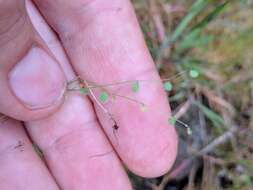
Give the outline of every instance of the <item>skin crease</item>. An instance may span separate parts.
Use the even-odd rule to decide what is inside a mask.
[[[177,141],[174,129],[166,123],[170,112],[162,86],[158,84],[143,84],[139,93],[133,94],[128,88],[122,87],[112,88],[111,92],[132,96],[137,99],[143,101],[149,105],[149,111],[144,113],[140,111],[139,106],[122,99],[118,99],[114,102],[108,102],[105,106],[113,113],[119,124],[119,128],[117,132],[118,145],[112,131],[112,123],[95,103],[95,112],[89,99],[72,92],[66,92],[65,101],[56,113],[45,119],[25,123],[29,134],[33,141],[39,145],[44,154],[50,173],[43,170],[42,174],[48,177],[43,182],[53,189],[57,189],[56,183],[62,189],[131,189],[131,186],[120,160],[133,172],[146,177],[153,177],[161,175],[167,171],[173,163],[176,155]],[[61,65],[68,80],[75,79],[74,69],[77,74],[88,80],[100,83],[130,79],[159,79],[148,53],[131,6],[129,2],[121,0],[112,2],[110,7],[101,1],[82,1],[78,0],[72,1],[39,1],[35,2],[42,13],[50,24],[60,37],[63,47],[29,0],[28,2],[29,14],[36,29]],[[103,156],[91,157],[97,154],[104,153],[113,150],[106,136],[107,135],[117,152]],[[26,168],[37,166],[43,168],[39,163],[32,161],[33,165]],[[21,181],[28,175],[15,176]],[[70,59],[71,65],[65,55],[64,49]],[[100,14],[97,14],[99,10],[107,10]],[[103,33],[112,35],[105,38]],[[142,89],[150,89],[148,94]],[[38,180],[37,172],[35,171],[34,176]],[[73,13],[68,7],[72,8],[77,14]],[[17,167],[22,167],[21,162]],[[57,182],[52,182],[53,177]],[[14,164],[10,161],[9,165]],[[125,25],[121,26],[123,21]]]

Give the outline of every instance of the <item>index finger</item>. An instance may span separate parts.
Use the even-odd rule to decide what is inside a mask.
[[[127,0],[112,0],[108,1],[98,0],[77,0],[73,1],[63,0],[52,1],[48,0],[34,0],[50,24],[58,34],[75,70],[81,78],[96,84],[113,83],[125,80],[159,80],[159,76],[149,54],[141,33],[137,20],[130,2]],[[175,160],[177,145],[177,139],[175,131],[173,127],[169,126],[167,122],[170,111],[166,96],[162,88],[161,81],[155,84],[143,83],[138,93],[132,95],[131,88],[124,86],[112,88],[106,88],[110,93],[114,93],[129,97],[130,96],[136,100],[141,101],[149,106],[149,111],[145,112],[140,112],[140,106],[134,102],[119,97],[114,101],[109,101],[103,105],[113,116],[119,127],[115,138],[112,127],[114,124],[95,100],[94,106],[99,119],[119,155],[130,170],[140,175],[148,177],[152,177],[160,175],[166,172],[171,166]],[[101,92],[94,93],[98,96]]]

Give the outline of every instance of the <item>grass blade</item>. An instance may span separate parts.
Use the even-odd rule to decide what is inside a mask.
[[[204,10],[205,6],[208,4],[207,0],[196,0],[195,2],[190,9],[189,12],[183,19],[177,27],[172,35],[172,37],[171,39],[173,42],[177,40],[182,34],[187,27],[188,25],[192,20],[194,18],[203,10]]]
[[[207,16],[194,26],[193,27],[190,31],[183,39],[178,46],[178,49],[179,53],[189,48],[199,46],[197,45],[205,44],[213,40],[213,37],[208,35],[202,36],[200,36],[200,32],[213,20],[221,13],[229,2],[230,1],[227,1],[215,7]]]
[[[222,117],[215,112],[204,105],[198,102],[194,102],[195,105],[199,107],[199,108],[210,121],[212,121],[212,122],[216,128],[217,128],[219,132],[222,132],[222,128],[220,127],[225,126],[225,123]]]

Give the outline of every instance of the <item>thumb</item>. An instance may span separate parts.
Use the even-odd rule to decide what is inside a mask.
[[[24,0],[16,0],[4,1],[0,0],[0,83],[0,112],[16,119],[25,121],[32,120],[44,117],[54,112],[62,102],[65,90],[66,83],[64,74],[60,66],[50,52],[33,27],[26,12]]]

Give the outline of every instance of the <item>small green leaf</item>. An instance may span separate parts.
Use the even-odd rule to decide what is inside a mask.
[[[168,120],[171,125],[175,125],[177,121],[178,120],[174,117],[170,117],[169,120]]]
[[[100,101],[104,103],[105,102],[108,100],[109,96],[110,95],[106,92],[105,91],[101,92],[99,97]]]
[[[134,92],[138,92],[140,88],[139,82],[137,80],[136,82],[132,84],[132,91]]]
[[[188,135],[192,135],[192,131],[190,127],[187,127],[187,133]]]
[[[192,69],[192,71],[191,69],[189,73],[190,77],[195,78],[197,78],[199,76],[199,72],[196,70]]]
[[[165,82],[164,85],[164,89],[167,91],[171,91],[173,87],[172,83],[168,81],[169,82]]]
[[[79,90],[81,94],[87,95],[89,92],[90,91],[86,88],[80,88],[80,90]]]

